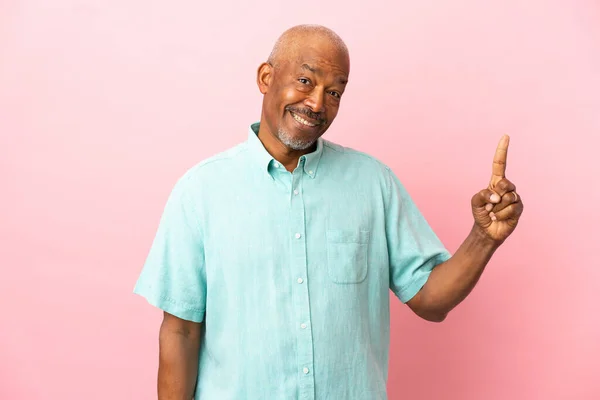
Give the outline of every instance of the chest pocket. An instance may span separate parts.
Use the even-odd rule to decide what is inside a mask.
[[[328,273],[331,280],[340,284],[347,284],[360,283],[366,279],[368,267],[368,248],[370,232],[365,230],[327,230],[327,251]]]

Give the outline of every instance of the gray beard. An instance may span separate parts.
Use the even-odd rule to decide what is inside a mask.
[[[315,140],[304,140],[293,137],[283,130],[284,129],[278,128],[277,136],[282,143],[290,149],[298,151],[307,149],[311,147],[315,142]]]

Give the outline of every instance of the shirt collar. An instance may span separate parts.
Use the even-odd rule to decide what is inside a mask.
[[[255,122],[249,126],[247,145],[251,156],[254,162],[258,163],[260,167],[271,175],[273,169],[277,162],[267,151],[257,135],[259,131],[260,122]],[[300,157],[299,164],[303,166],[304,172],[311,178],[315,178],[317,175],[318,166],[323,152],[323,141],[321,137],[317,141],[317,146],[316,150]]]

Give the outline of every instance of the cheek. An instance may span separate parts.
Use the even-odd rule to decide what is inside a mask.
[[[301,93],[294,88],[292,87],[285,87],[282,91],[282,96],[281,96],[283,103],[284,107],[288,105],[297,103],[301,101],[302,101],[302,93]]]
[[[329,120],[333,120],[336,117],[339,110],[339,102],[334,102],[336,103],[331,102],[333,103],[328,104],[327,109],[327,116]]]

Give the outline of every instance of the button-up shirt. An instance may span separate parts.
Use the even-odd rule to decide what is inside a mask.
[[[205,329],[200,346],[198,375],[195,398],[205,400],[275,400],[298,399],[365,400],[386,399],[386,388],[390,331],[390,289],[401,302],[407,302],[422,288],[433,268],[450,256],[394,173],[383,163],[364,153],[344,147],[320,138],[314,152],[302,156],[293,172],[289,172],[267,152],[257,136],[259,124],[255,123],[249,129],[247,140],[190,168],[177,181],[169,196],[146,262],[134,290],[151,304],[182,319],[205,323]]]

